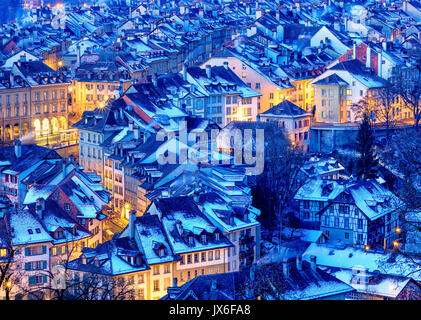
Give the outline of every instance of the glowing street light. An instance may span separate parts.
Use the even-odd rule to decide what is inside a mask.
[[[400,227],[399,226],[395,228],[395,232],[398,234],[400,234],[402,231]]]
[[[369,245],[365,245],[364,248],[365,252],[366,251],[370,250],[370,246]]]
[[[399,242],[397,241],[393,241],[393,245],[395,248],[399,246]]]
[[[10,300],[10,292],[13,284],[12,283],[10,280],[8,280],[3,284],[5,288],[5,294],[6,294],[5,298],[6,300]]]
[[[61,68],[63,66],[63,62],[62,61],[58,61],[58,66]]]

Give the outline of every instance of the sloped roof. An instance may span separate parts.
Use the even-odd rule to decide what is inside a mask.
[[[260,115],[269,116],[275,116],[273,117],[279,116],[294,117],[310,115],[312,114],[307,112],[306,111],[293,103],[287,100],[283,100],[282,102],[274,106],[268,110],[260,114]]]

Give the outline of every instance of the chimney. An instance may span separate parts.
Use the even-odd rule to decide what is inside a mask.
[[[167,290],[169,299],[172,300],[176,299],[178,295],[179,295],[181,291],[181,287],[178,287],[178,280],[175,276],[173,279],[173,285],[172,287],[168,287]]]
[[[211,66],[210,65],[206,65],[206,74],[209,79],[211,78]]]
[[[382,43],[382,47],[384,51],[387,51],[387,40],[384,40]]]
[[[199,10],[199,17],[202,18],[203,18],[204,14],[204,10],[202,8],[200,9]]]
[[[133,131],[133,121],[131,120],[128,121],[129,130],[132,131]]]
[[[217,290],[217,283],[215,279],[214,278],[211,282],[211,286],[210,291],[212,292],[216,292]]]
[[[183,233],[183,229],[182,222],[179,220],[176,221],[176,226],[177,230],[180,235]]]
[[[36,200],[35,211],[37,215],[40,219],[43,219],[43,212],[45,209],[45,200],[41,197]]]
[[[65,159],[62,159],[61,161],[62,169],[61,167],[62,179],[64,180],[66,176],[66,163]]]
[[[310,257],[310,265],[312,270],[315,271],[316,271],[316,267],[317,265],[316,263],[317,257],[313,255],[311,256]]]
[[[302,270],[302,256],[298,255],[296,258],[296,266],[297,270]]]
[[[355,42],[353,44],[353,59],[357,59],[357,46]]]
[[[119,86],[119,97],[123,96],[124,89],[123,82],[124,81],[120,81]]]
[[[258,19],[262,16],[263,12],[262,14],[262,9],[256,9],[256,19]]]
[[[14,145],[14,149],[16,158],[19,159],[21,157],[22,153],[21,141],[18,138],[16,141],[15,139]]]
[[[12,88],[14,85],[14,81],[15,83],[14,79],[14,75],[11,71],[10,76],[10,84]]]
[[[229,64],[228,61],[224,61],[223,64],[225,69],[228,70],[229,66],[228,68],[228,65]]]
[[[122,108],[119,109],[120,115],[120,119],[123,120],[124,118],[124,113]]]
[[[133,126],[134,138],[136,140],[140,139],[139,138],[139,127],[137,126]]]
[[[378,76],[381,77],[382,77],[382,50],[379,50],[378,53]]]
[[[135,231],[135,226],[136,214],[136,210],[131,210],[129,214],[129,229],[130,235],[129,233],[130,239],[134,239]]]
[[[367,68],[371,68],[371,49],[369,45],[367,45],[366,54],[366,66]]]
[[[283,258],[282,260],[282,264],[283,274],[285,278],[289,277],[289,271],[288,258]]]
[[[187,63],[185,62],[184,61],[182,70],[183,78],[186,82],[187,80]]]

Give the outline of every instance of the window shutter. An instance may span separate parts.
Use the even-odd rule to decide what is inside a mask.
[[[47,262],[45,259],[43,262],[43,269],[46,269],[47,267]]]
[[[29,281],[29,285],[33,285],[35,282],[35,276],[30,276],[29,279],[28,283]]]
[[[25,248],[25,256],[29,256],[30,255],[29,252],[29,248]]]
[[[47,283],[47,276],[45,275],[43,275],[43,283]]]
[[[26,264],[25,262],[25,269],[26,271],[31,270],[31,265],[28,261]]]
[[[45,254],[46,252],[47,247],[46,246],[42,246],[42,253]]]

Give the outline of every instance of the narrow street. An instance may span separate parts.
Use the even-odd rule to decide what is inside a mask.
[[[103,233],[103,242],[112,239],[115,233],[119,233],[126,227],[127,223],[128,222],[124,220],[119,217],[111,216],[112,217],[107,217],[103,222],[103,228],[104,232]]]

